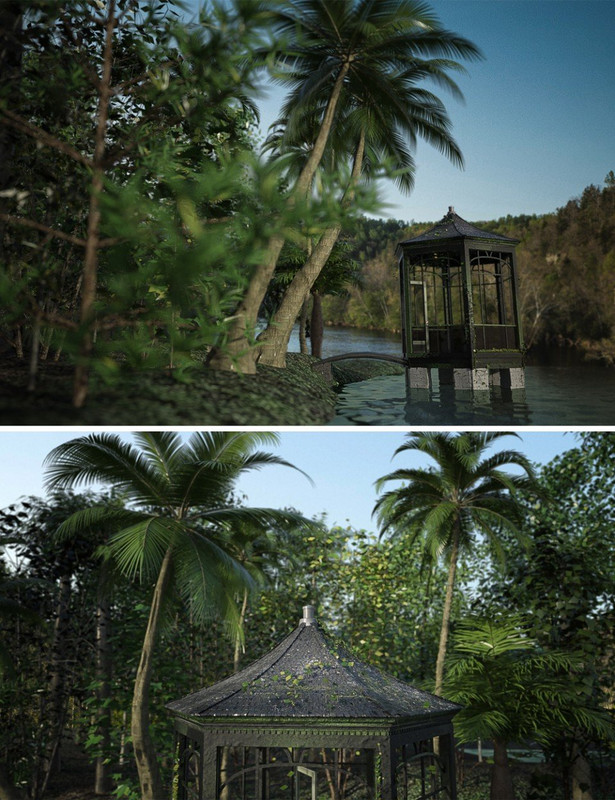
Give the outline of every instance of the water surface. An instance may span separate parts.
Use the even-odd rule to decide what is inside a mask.
[[[535,354],[527,361],[525,389],[506,393],[499,389],[492,389],[488,392],[454,392],[450,386],[439,386],[436,370],[432,370],[432,390],[407,389],[405,375],[379,377],[346,386],[339,395],[336,415],[330,425],[396,425],[409,426],[485,425],[593,427],[615,425],[615,369],[584,362],[573,350],[552,350]],[[326,328],[323,345],[323,357],[350,352],[374,352],[402,356],[399,335],[345,328]],[[295,336],[293,349],[298,349]]]

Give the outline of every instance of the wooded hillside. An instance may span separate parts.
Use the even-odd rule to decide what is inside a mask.
[[[613,363],[615,354],[615,174],[611,171],[605,180],[604,189],[590,184],[582,193],[552,214],[508,216],[493,220],[471,221],[479,227],[520,239],[517,251],[525,342],[528,347],[554,342],[573,344]],[[435,222],[405,223],[399,220],[375,220],[365,218],[348,237],[353,245],[353,254],[362,264],[362,283],[343,297],[326,298],[325,311],[327,323],[397,331],[400,325],[398,278],[394,253],[397,242],[428,229]]]

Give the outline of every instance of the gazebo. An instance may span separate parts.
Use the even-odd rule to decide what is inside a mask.
[[[179,800],[389,800],[456,800],[454,745],[452,719],[460,706],[407,684],[360,661],[317,627],[313,606],[305,606],[299,626],[272,651],[237,674],[169,704],[178,738],[176,795]]]
[[[441,382],[453,383],[455,388],[477,390],[489,388],[490,383],[513,389],[524,387],[523,344],[518,297],[515,252],[517,240],[477,228],[464,220],[449,206],[449,211],[434,227],[422,234],[399,244],[396,251],[400,267],[400,281],[403,353],[410,367],[410,386],[430,388],[430,368],[438,367]]]

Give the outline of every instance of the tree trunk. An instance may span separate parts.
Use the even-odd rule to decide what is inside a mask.
[[[310,299],[309,297],[304,300],[299,317],[299,336],[300,354],[308,354],[307,337],[307,324],[308,320]]]
[[[67,660],[66,643],[66,634],[70,618],[69,607],[71,592],[71,574],[65,574],[60,579],[50,659],[46,719],[46,726],[49,737],[45,747],[35,793],[38,798],[44,795],[50,776],[57,766],[66,713],[67,688],[66,683]]]
[[[256,267],[245,295],[235,312],[223,344],[214,347],[207,360],[208,366],[214,369],[239,372],[241,374],[256,374],[256,355],[248,340],[255,332],[259,310],[276,267],[278,258],[284,243],[284,237],[276,236],[269,241],[266,260]]]
[[[100,795],[110,794],[112,787],[109,765],[107,761],[111,748],[111,710],[108,706],[108,702],[111,697],[112,659],[110,632],[111,617],[110,600],[105,587],[106,567],[102,566],[99,584],[99,594],[96,615],[96,651],[97,701],[99,708],[98,728],[97,732],[102,738],[100,743],[101,753],[96,759],[95,770],[95,794]]]
[[[573,755],[571,767],[572,791],[572,800],[593,800],[591,787],[592,783],[591,778],[591,768],[589,763],[580,751],[576,743],[573,747]]]
[[[27,389],[28,392],[34,392],[36,388],[37,374],[38,370],[40,341],[41,325],[40,315],[37,314],[34,319],[32,330],[32,339],[30,352],[29,375]]]
[[[248,590],[244,589],[243,601],[240,612],[239,621],[239,630],[236,637],[234,654],[233,669],[234,674],[239,673],[240,663],[240,659],[242,650],[241,643],[241,634],[243,634],[243,630],[248,603],[249,595]]]
[[[311,355],[322,359],[322,346],[324,329],[322,309],[322,295],[317,292],[312,292],[313,300],[311,323]]]
[[[282,302],[266,329],[259,337],[259,361],[264,364],[284,368],[288,344],[293,326],[304,302],[329,258],[341,231],[341,224],[336,224],[324,232],[316,246],[304,265],[295,275],[284,295]],[[354,188],[362,170],[365,142],[364,132],[362,130],[354,159],[350,182],[340,203],[345,206],[350,204],[354,196]],[[312,353],[315,348],[312,343]],[[314,336],[313,329],[310,336]]]
[[[245,296],[236,311],[224,343],[213,348],[207,363],[211,368],[229,371],[239,371],[245,374],[255,374],[258,349],[250,347],[246,336],[255,330],[259,311],[275,269],[284,241],[284,236],[273,236],[269,242],[264,260],[255,269]],[[335,82],[314,147],[288,199],[288,208],[294,208],[297,199],[306,197],[312,185],[316,171],[322,159],[333,122],[337,105],[342,91],[344,81],[350,66],[349,62],[342,65]],[[298,313],[298,309],[293,318],[293,325]]]
[[[165,796],[156,753],[149,731],[149,695],[152,673],[152,661],[159,628],[162,602],[171,578],[172,548],[169,548],[164,557],[154,591],[139,664],[135,680],[132,704],[131,725],[132,741],[143,800],[160,800]]]
[[[98,252],[99,247],[101,214],[100,203],[100,196],[103,190],[104,174],[105,139],[111,93],[111,74],[113,51],[113,37],[115,25],[115,0],[109,0],[106,23],[102,74],[100,84],[93,161],[85,252],[82,276],[80,316],[81,344],[74,377],[73,396],[73,406],[80,409],[84,404],[88,393],[89,373],[89,362],[93,348],[92,333],[93,312],[97,291]]]
[[[435,687],[435,694],[440,696],[442,689],[444,667],[447,645],[454,588],[456,571],[459,552],[459,535],[458,524],[456,524],[450,558],[445,598],[436,666]]]
[[[341,231],[341,225],[337,225],[325,231],[305,264],[296,274],[285,292],[282,302],[265,331],[258,337],[259,347],[259,362],[270,366],[285,367],[286,354],[292,329],[303,304],[309,295],[311,288],[325,265],[338,238]],[[314,331],[309,333],[313,337]]]
[[[507,752],[507,744],[505,740],[498,738],[494,738],[494,763],[492,769],[490,800],[515,800],[514,790]]]
[[[248,603],[249,594],[247,589],[244,589],[243,599],[239,619],[239,630],[236,636],[235,643],[233,663],[233,673],[236,674],[240,671],[240,659],[242,650],[241,641],[241,634],[243,630]],[[227,774],[229,759],[229,752],[228,748],[223,748],[220,761],[220,774],[226,776]],[[222,789],[220,793],[220,800],[228,800],[230,786],[227,784]]]

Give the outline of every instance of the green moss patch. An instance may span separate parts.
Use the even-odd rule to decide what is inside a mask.
[[[259,367],[256,376],[247,376],[201,368],[192,372],[189,382],[179,382],[172,373],[159,372],[126,374],[110,387],[93,379],[90,397],[85,408],[76,411],[70,404],[72,389],[72,367],[56,364],[43,364],[35,392],[27,393],[27,366],[12,359],[0,365],[0,425],[35,425],[168,426],[256,425],[271,426],[300,425],[323,425],[334,416],[335,393],[322,376],[312,369],[315,359],[306,355],[288,354],[286,369]]]

